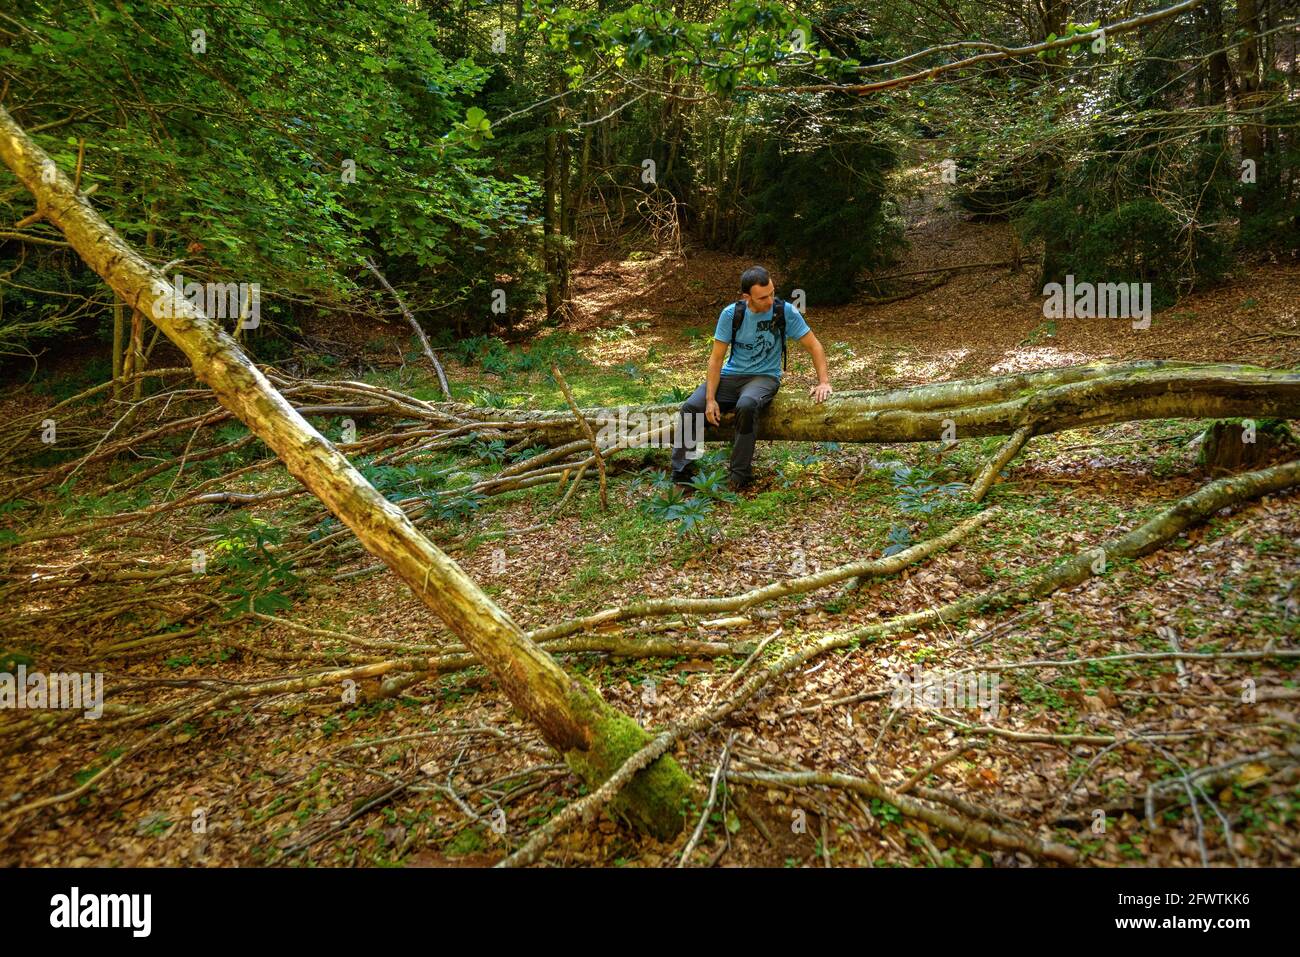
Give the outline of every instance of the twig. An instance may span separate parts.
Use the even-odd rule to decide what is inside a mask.
[[[695,849],[702,835],[717,798],[718,792],[718,786],[726,770],[729,758],[730,750],[735,738],[735,732],[732,732],[723,748],[717,765],[711,779],[709,791],[705,806],[695,829],[682,852],[678,865],[679,869],[685,867],[692,853]]]
[[[760,656],[762,652],[771,642],[782,634],[784,628],[778,627],[772,634],[763,639],[755,649],[736,671],[729,675],[725,681],[715,690],[711,693],[708,700],[710,704],[740,676],[744,673],[753,662]]]
[[[375,276],[383,286],[395,299],[406,320],[416,334],[424,353],[436,372],[441,390],[445,398],[452,399],[452,395],[444,369],[433,350],[427,336],[401,297],[369,258],[363,258],[362,262]]]
[[[551,373],[561,390],[581,429],[588,441],[595,459],[599,475],[600,486],[599,495],[602,509],[608,510],[606,468],[603,455],[590,424],[582,414],[564,377],[561,373],[557,363],[551,362]]]
[[[1022,426],[1011,435],[984,467],[971,486],[971,501],[981,502],[993,484],[1002,468],[1008,464],[1020,451],[1032,435],[1031,426]]]
[[[961,742],[959,746],[938,758],[929,765],[917,772],[898,788],[897,794],[905,794],[930,775],[966,752],[973,749],[984,747],[984,742],[972,739]]]

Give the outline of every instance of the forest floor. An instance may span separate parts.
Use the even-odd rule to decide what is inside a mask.
[[[1050,663],[1172,649],[1213,653],[1295,646],[1300,623],[1300,489],[1220,514],[1155,554],[1008,614],[912,632],[818,658],[713,729],[678,742],[674,757],[705,785],[726,749],[731,764],[874,774],[894,788],[968,741],[974,745],[922,781],[1031,834],[1077,848],[1085,865],[1300,864],[1299,697],[1293,659],[1105,660],[1082,666]],[[0,757],[0,865],[476,866],[494,863],[584,789],[479,668],[414,683],[392,698],[363,682],[357,701],[341,701],[337,689],[259,697],[148,736],[78,720]],[[734,594],[785,577],[879,555],[890,543],[931,539],[978,510],[959,495],[910,494],[887,463],[902,461],[936,483],[969,481],[999,441],[971,439],[944,453],[929,445],[855,447],[759,442],[756,486],[687,533],[644,508],[667,453],[638,451],[611,481],[608,512],[591,484],[547,526],[493,542],[474,535],[530,528],[554,506],[555,490],[543,487],[497,496],[447,528],[457,560],[525,630],[647,596]],[[1300,366],[1300,264],[1260,264],[1155,316],[1146,331],[1121,320],[1044,320],[1032,266],[971,269],[902,302],[809,310],[837,390],[877,388],[1105,360],[1159,358]],[[1139,523],[1208,480],[1195,463],[1200,421],[1158,420],[1036,437],[987,498],[1005,513],[933,559],[837,599],[831,589],[793,597],[724,624],[699,623],[681,636],[758,642],[782,629],[765,653],[996,586]],[[301,579],[274,615],[311,630],[204,614],[205,629],[185,635],[174,606],[122,617],[109,605],[62,619],[48,595],[11,592],[0,649],[51,671],[113,646],[98,664],[132,701],[160,704],[193,691],[195,680],[248,681],[436,645],[451,638],[399,581],[354,551],[335,569],[353,577]],[[552,341],[572,344],[585,360],[567,375],[580,404],[605,406],[672,399],[701,382],[714,323],[747,259],[691,250],[683,260],[636,252],[588,263],[575,277],[575,319],[498,355],[506,370],[469,357],[447,363],[458,396],[500,406],[564,407],[555,383],[520,358]],[[991,851],[842,791],[729,788],[719,802],[689,863],[698,866],[1023,866],[1042,863],[1021,852]],[[563,656],[564,666],[593,680],[609,701],[651,727],[675,721],[717,695],[744,658],[615,659],[592,654]],[[1013,258],[1009,226],[970,221],[944,199],[933,170],[916,170],[906,256],[888,272]],[[659,866],[676,864],[686,840],[658,843],[605,816],[562,835],[544,857],[550,865]],[[996,672],[997,710],[890,707],[893,676],[1028,661],[1049,663]],[[110,560],[175,561],[177,529],[161,526],[149,537],[108,532],[21,546],[21,560],[59,567]],[[407,347],[403,329],[331,328],[332,337],[376,359]],[[432,399],[437,387],[416,361],[374,369],[365,378]],[[1147,788],[1226,764],[1189,799],[1184,789],[1146,821]],[[14,817],[15,805],[70,789],[117,759],[121,763],[75,799]],[[74,496],[91,516],[109,507],[97,494],[129,470],[88,476]],[[784,389],[806,389],[814,381],[808,356],[793,347]],[[273,501],[256,509],[270,528],[306,513]],[[230,486],[244,492],[284,486],[283,472]],[[169,640],[122,649],[124,641],[158,634]],[[3,402],[29,408],[30,391],[14,391]],[[167,472],[140,490],[162,495]],[[75,516],[68,499],[40,506]]]

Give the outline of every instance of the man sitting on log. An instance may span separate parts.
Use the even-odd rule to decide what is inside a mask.
[[[729,489],[738,492],[752,481],[751,463],[758,429],[758,413],[770,403],[779,388],[785,363],[786,339],[796,339],[811,355],[819,383],[810,390],[810,397],[819,404],[832,394],[824,349],[797,308],[775,297],[775,288],[767,269],[754,265],[743,272],[740,281],[741,300],[724,308],[718,318],[706,379],[682,406],[672,454],[673,481],[679,485],[689,485],[694,474],[697,442],[704,435],[704,419],[717,426],[724,411],[736,410],[735,433],[731,456]],[[723,362],[729,347],[731,355]]]

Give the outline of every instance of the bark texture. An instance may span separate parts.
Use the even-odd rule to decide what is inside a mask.
[[[1121,364],[1080,365],[999,377],[961,380],[900,389],[842,392],[817,405],[798,387],[784,387],[760,416],[760,437],[772,440],[901,443],[1015,434],[1025,428],[1026,437],[1123,421],[1162,418],[1300,418],[1300,372],[1226,364],[1195,364],[1154,360]],[[571,413],[522,411],[461,407],[457,413],[484,421],[548,423],[547,440],[554,444],[584,438]],[[623,421],[633,433],[637,415],[671,417],[679,405],[665,404],[623,408],[585,409],[581,415],[597,429]],[[708,427],[705,440],[729,440],[734,413],[728,413],[719,428]]]

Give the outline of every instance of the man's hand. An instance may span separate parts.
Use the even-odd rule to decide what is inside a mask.
[[[721,411],[716,399],[708,399],[706,406],[706,421],[715,426],[720,425]]]
[[[809,353],[812,358],[815,371],[820,384],[811,388],[809,394],[816,404],[824,401],[831,395],[833,391],[829,383],[829,373],[824,350],[813,332],[810,330],[797,340]]]

